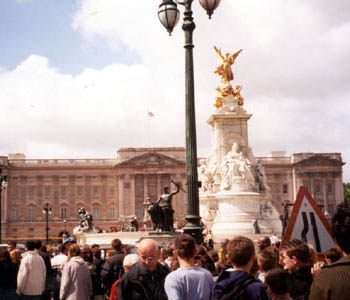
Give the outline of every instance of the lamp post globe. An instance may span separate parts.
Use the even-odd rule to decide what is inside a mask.
[[[171,33],[179,18],[179,11],[176,4],[179,4],[185,7],[184,16],[184,21],[182,27],[185,37],[185,87],[186,137],[186,165],[187,187],[187,214],[185,218],[187,222],[182,231],[193,236],[198,244],[203,244],[202,227],[200,222],[199,207],[199,197],[198,190],[199,186],[197,168],[197,147],[196,134],[195,111],[194,75],[193,58],[193,32],[196,27],[192,15],[192,7],[193,0],[176,0],[175,4],[173,0],[164,0],[159,7],[158,16],[163,26]],[[210,17],[214,10],[219,4],[220,0],[200,0],[200,4],[206,9],[209,16]]]
[[[221,1],[222,0],[199,0],[200,3],[202,7],[206,10],[209,17],[210,20],[211,18],[211,16],[216,8],[217,8]]]
[[[158,17],[162,25],[166,28],[170,36],[173,29],[176,25],[178,23],[180,11],[177,8],[177,4],[171,0],[164,0],[162,1],[164,2],[159,5],[158,13]]]

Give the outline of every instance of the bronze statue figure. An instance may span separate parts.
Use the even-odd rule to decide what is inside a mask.
[[[157,201],[151,204],[148,210],[152,220],[152,222],[156,228],[155,229],[163,231],[175,231],[173,226],[174,220],[174,211],[172,207],[172,200],[173,196],[179,192],[180,188],[179,184],[171,180],[172,183],[177,187],[176,191],[170,193],[169,187],[164,187],[164,192]]]

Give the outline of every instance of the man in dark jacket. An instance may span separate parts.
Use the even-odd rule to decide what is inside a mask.
[[[219,276],[214,288],[214,299],[234,299],[257,300],[268,300],[269,298],[265,285],[260,281],[254,279],[250,272],[256,258],[255,255],[255,249],[253,241],[248,238],[242,236],[238,236],[229,242],[227,246],[227,252],[228,258],[231,263],[233,268],[222,272]]]
[[[169,272],[169,269],[162,265],[158,262],[159,254],[158,244],[152,239],[145,239],[140,242],[138,249],[139,260],[128,272],[124,274],[120,280],[118,290],[118,300],[166,300],[167,296],[164,289],[164,284],[165,278]]]
[[[311,288],[311,292],[309,296],[310,300],[322,299],[326,300],[341,299],[350,299],[350,280],[349,282],[350,273],[350,206],[346,204],[341,204],[338,209],[332,220],[332,232],[338,245],[343,252],[344,256],[334,263],[328,266],[325,266],[317,275],[314,280]]]
[[[123,272],[123,261],[125,254],[123,251],[123,247],[122,243],[120,239],[114,239],[111,243],[112,249],[116,250],[115,251],[114,253],[111,257],[107,259],[103,265],[101,273],[101,279],[107,291],[109,292],[112,285],[115,281],[119,279]]]

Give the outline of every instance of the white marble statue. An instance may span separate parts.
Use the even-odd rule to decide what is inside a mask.
[[[257,162],[255,166],[255,168],[257,176],[257,180],[259,184],[259,190],[265,191],[265,192],[269,193],[271,192],[271,188],[268,186],[266,177],[264,169],[260,162]]]
[[[202,184],[202,191],[205,192],[212,192],[213,188],[213,177],[208,168],[207,169],[206,161],[205,159],[201,159],[199,163],[200,163],[199,167],[198,168],[198,177]]]
[[[223,190],[232,190],[232,184],[237,183],[254,183],[255,181],[254,177],[251,170],[251,165],[249,160],[243,157],[242,153],[238,151],[238,144],[233,142],[231,150],[224,156],[221,168],[221,177],[222,179],[220,188]]]

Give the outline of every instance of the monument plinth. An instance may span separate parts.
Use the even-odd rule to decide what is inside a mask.
[[[226,54],[224,57],[219,49],[215,48],[220,64],[215,72],[222,76],[221,81],[225,86],[217,86],[215,110],[208,120],[208,123],[211,127],[211,151],[207,159],[200,159],[198,172],[202,185],[200,192],[200,213],[203,220],[212,231],[215,239],[228,238],[238,234],[252,233],[253,229],[252,223],[257,219],[261,233],[281,232],[281,226],[279,214],[272,204],[272,199],[263,168],[255,159],[248,141],[248,121],[252,116],[243,107],[244,99],[241,95],[242,85],[237,85],[234,89],[229,82],[234,79],[231,66],[241,50],[232,55]]]

